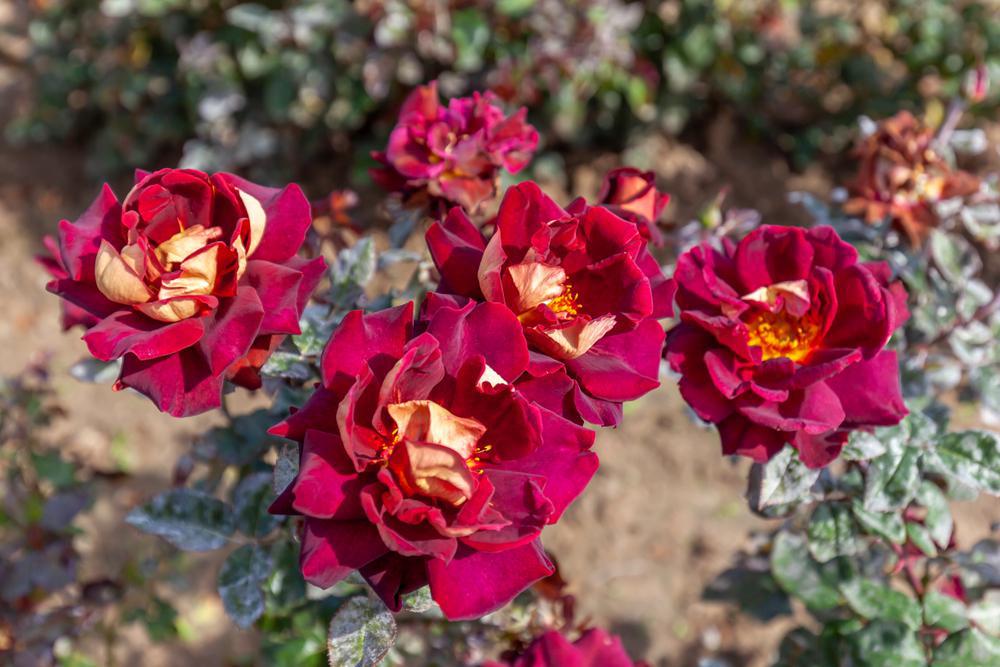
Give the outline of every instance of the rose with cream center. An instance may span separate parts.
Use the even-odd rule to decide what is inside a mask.
[[[472,498],[476,483],[476,473],[471,469],[485,427],[475,419],[458,417],[437,403],[425,399],[387,405],[387,411],[397,425],[387,458],[387,466],[394,473],[403,492],[410,495],[419,494],[458,506]]]
[[[433,292],[426,298],[417,336],[413,334],[412,304],[370,314],[350,313],[334,333],[322,357],[323,382],[307,403],[271,432],[301,442],[299,474],[272,506],[273,513],[304,515],[300,565],[306,581],[328,588],[356,568],[392,610],[400,609],[401,596],[426,584],[448,618],[476,618],[505,603],[535,580],[553,572],[538,539],[543,526],[554,522],[592,476],[598,460],[589,450],[594,434],[527,400],[512,383],[529,365],[528,349],[517,317],[501,304],[468,303],[460,307]]]
[[[529,181],[508,189],[498,211],[494,233],[488,241],[459,208],[429,228],[426,239],[441,276],[438,292],[506,305],[519,319],[535,357],[522,389],[552,408],[569,403],[574,407],[562,413],[573,419],[613,425],[620,421],[621,402],[635,399],[656,387],[662,341],[662,328],[656,320],[671,313],[671,289],[635,223],[602,206],[589,206],[580,198],[564,210]]]
[[[152,398],[160,409],[180,417],[218,407],[224,380],[250,388],[260,387],[259,369],[284,335],[299,332],[298,317],[324,270],[323,259],[308,261],[295,257],[311,222],[310,205],[296,185],[280,190],[262,187],[226,173],[210,175],[194,170],[164,169],[154,173],[139,172],[136,184],[120,205],[108,187],[77,223],[61,222],[59,244],[51,244],[57,256],[46,262],[55,278],[48,287],[83,313],[72,318],[90,327],[84,338],[93,356],[106,361],[123,357],[122,371],[116,387],[131,387]]]

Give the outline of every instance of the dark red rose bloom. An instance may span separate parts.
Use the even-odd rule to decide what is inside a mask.
[[[899,282],[890,283],[890,270],[885,263],[859,263],[857,252],[829,227],[809,229],[766,225],[751,232],[738,244],[727,243],[721,252],[703,244],[680,256],[674,276],[680,322],[668,332],[666,356],[672,368],[681,375],[680,392],[700,417],[718,425],[724,453],[745,455],[759,462],[766,461],[788,443],[797,448],[805,465],[815,468],[824,466],[838,455],[850,429],[897,424],[907,412],[902,400],[895,352],[883,349],[895,329],[908,317],[905,292]]]
[[[482,667],[641,667],[647,663],[633,662],[624,649],[619,638],[597,628],[586,630],[575,642],[570,643],[563,635],[555,631],[549,631],[535,639],[523,652],[511,661],[502,663],[488,662]]]
[[[634,222],[643,238],[658,247],[663,245],[664,239],[657,225],[660,216],[670,200],[670,195],[657,190],[654,173],[650,171],[645,172],[629,167],[615,169],[607,174],[598,197],[598,201],[626,220]]]
[[[413,90],[403,105],[397,125],[390,135],[386,152],[372,154],[384,167],[372,170],[372,177],[386,190],[410,196],[425,193],[435,199],[459,205],[472,212],[494,195],[501,168],[515,174],[530,161],[538,142],[538,132],[525,121],[526,108],[506,117],[491,92],[453,99],[444,107],[439,101],[436,82]]]
[[[933,129],[925,126],[905,110],[880,123],[877,130],[862,141],[856,150],[860,163],[856,180],[850,189],[852,197],[845,205],[846,213],[865,216],[866,222],[874,224],[888,218],[903,232],[914,246],[920,247],[938,222],[934,204],[953,197],[971,195],[979,190],[979,180],[967,172],[952,169],[946,160],[935,151],[933,144],[935,138]]]
[[[162,410],[178,417],[196,414],[219,406],[224,379],[249,388],[260,387],[259,367],[284,335],[299,333],[298,319],[326,264],[321,258],[309,261],[296,256],[311,222],[309,202],[295,184],[280,190],[263,187],[228,174],[209,175],[193,170],[166,169],[153,173],[137,173],[137,183],[121,204],[108,186],[76,223],[60,222],[58,246],[48,264],[55,278],[47,288],[68,302],[63,322],[88,326],[84,339],[93,355],[104,362],[123,357],[122,371],[115,388],[130,387],[148,396]]]
[[[564,210],[542,192],[535,183],[527,182],[508,189],[498,211],[495,233],[488,242],[460,209],[453,209],[446,219],[429,227],[426,240],[441,276],[439,292],[505,304],[519,319],[534,354],[527,373],[545,386],[549,397],[556,384],[574,392],[572,399],[590,422],[617,424],[622,401],[636,399],[659,385],[657,378],[664,331],[656,319],[670,314],[672,285],[666,280],[634,223],[622,219],[603,206],[590,207],[580,198]],[[532,393],[533,400],[544,400],[531,381],[521,388]]]
[[[538,541],[543,526],[554,523],[595,473],[598,457],[589,451],[595,434],[527,401],[512,384],[530,363],[527,346],[516,317],[500,304],[480,303],[457,308],[431,293],[426,301],[418,335],[413,334],[412,303],[364,316],[359,310],[349,314],[332,336],[322,358],[322,383],[303,408],[270,432],[301,442],[299,475],[272,505],[272,513],[304,515],[300,566],[306,580],[325,589],[357,569],[392,610],[400,609],[401,596],[426,584],[448,619],[477,618],[503,605],[553,569]]]

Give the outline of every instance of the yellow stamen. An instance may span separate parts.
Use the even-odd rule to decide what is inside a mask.
[[[808,313],[800,318],[793,317],[783,310],[775,314],[767,310],[757,310],[746,322],[749,334],[748,341],[751,346],[756,346],[761,349],[763,361],[777,358],[786,357],[796,362],[804,362],[815,348],[820,331],[818,317],[813,313]]]
[[[566,283],[561,295],[547,302],[546,304],[550,310],[557,314],[564,314],[570,317],[577,316],[580,308],[578,301],[579,297],[578,293],[574,292],[571,284]]]

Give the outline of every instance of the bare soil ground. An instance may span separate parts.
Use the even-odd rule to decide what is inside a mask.
[[[688,666],[709,655],[735,667],[768,665],[788,622],[761,624],[742,618],[731,608],[701,601],[702,588],[728,565],[751,531],[768,528],[768,523],[750,515],[742,498],[748,464],[721,459],[716,435],[695,425],[686,415],[675,387],[669,382],[630,408],[624,427],[599,433],[597,447],[603,465],[591,486],[559,525],[547,531],[546,546],[556,555],[582,615],[621,633],[629,650],[656,665]],[[173,464],[214,420],[212,415],[178,421],[158,413],[147,400],[127,392],[113,393],[108,387],[82,384],[68,376],[68,368],[87,353],[77,333],[59,332],[57,300],[44,291],[46,275],[33,261],[43,235],[54,231],[60,218],[76,218],[100,187],[85,176],[81,156],[63,147],[16,149],[0,144],[0,374],[16,373],[37,354],[50,354],[56,387],[69,414],[62,437],[69,455],[98,468],[126,467],[130,475],[124,483],[108,484],[84,519],[79,543],[86,573],[117,576],[131,553],[163,554],[155,539],[141,536],[123,523],[124,514],[141,499],[169,485]],[[710,128],[703,152],[665,136],[649,135],[629,153],[655,170],[675,197],[667,216],[682,222],[724,185],[732,185],[731,204],[760,209],[768,221],[788,224],[804,220],[801,212],[784,202],[787,190],[829,191],[833,180],[820,169],[793,175],[777,155],[741,139],[734,125],[723,118]],[[239,631],[226,620],[213,588],[217,563],[210,558],[187,559],[194,586],[186,589],[164,582],[162,593],[178,604],[185,623],[198,629],[193,639],[153,645],[136,626],[121,627],[124,640],[115,656],[105,656],[102,646],[85,647],[100,664],[211,665],[253,662],[255,635]],[[983,501],[958,508],[961,538],[973,540],[1000,518],[996,502]],[[574,193],[594,195],[602,171],[616,162],[616,156],[604,156],[576,169],[573,180]]]

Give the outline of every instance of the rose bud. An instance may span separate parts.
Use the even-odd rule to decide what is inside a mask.
[[[506,118],[491,92],[453,99],[445,107],[439,103],[436,81],[413,91],[404,103],[395,129],[391,132],[386,150],[371,155],[384,166],[371,170],[372,178],[387,191],[401,193],[406,199],[429,195],[434,210],[445,210],[449,203],[461,206],[471,213],[494,196],[501,168],[513,174],[519,172],[530,160],[538,143],[538,132],[525,121],[526,112],[524,108]]]
[[[47,288],[87,315],[75,320],[90,327],[83,337],[92,355],[103,361],[124,358],[116,389],[130,387],[149,397],[162,410],[176,416],[194,415],[220,406],[224,380],[252,389],[260,386],[259,368],[284,335],[299,333],[298,317],[326,267],[323,259],[306,260],[296,256],[311,222],[309,202],[295,184],[280,190],[263,187],[229,174],[208,175],[194,170],[164,169],[154,173],[137,173],[137,183],[121,204],[108,186],[76,223],[60,223],[58,249],[50,263],[55,277]]]
[[[863,140],[856,150],[860,162],[857,177],[850,189],[851,197],[843,207],[848,214],[864,216],[866,223],[877,224],[888,218],[905,234],[913,246],[920,247],[939,222],[934,204],[951,198],[973,194],[979,190],[979,180],[967,172],[955,170],[933,149],[934,131],[922,124],[906,110],[879,123],[877,130]]]
[[[660,248],[664,242],[663,235],[659,230],[657,224],[662,212],[670,200],[670,195],[658,191],[655,184],[655,175],[650,171],[643,172],[630,167],[616,168],[607,174],[597,200],[622,218],[634,222],[643,238]]]
[[[516,317],[500,304],[470,304],[458,309],[431,292],[426,302],[419,335],[413,336],[412,303],[370,314],[352,311],[333,334],[322,356],[322,383],[302,408],[270,432],[301,443],[299,473],[271,507],[272,513],[304,516],[300,565],[305,581],[326,589],[357,569],[390,609],[399,611],[402,595],[429,584],[432,596],[449,619],[477,618],[505,604],[537,580],[554,572],[538,540],[543,526],[554,523],[595,473],[598,457],[589,451],[595,434],[527,401],[512,384],[530,363],[528,349]]]
[[[634,223],[623,219],[603,206],[590,207],[580,198],[564,210],[542,192],[536,184],[528,181],[508,189],[499,208],[494,236],[488,242],[460,209],[454,208],[444,221],[431,225],[426,239],[441,277],[438,292],[504,304],[517,316],[534,353],[527,374],[545,386],[544,392],[531,380],[521,388],[551,408],[565,399],[575,407],[566,416],[603,424],[618,424],[622,402],[636,399],[658,386],[658,370],[664,332],[656,319],[670,315],[672,286],[665,278]]]
[[[549,631],[536,638],[524,651],[509,661],[501,662],[487,662],[483,667],[642,667],[647,664],[643,662],[633,662],[624,649],[619,638],[599,628],[593,628],[586,631],[574,642],[570,643],[566,637],[555,631]]]
[[[908,317],[905,292],[899,282],[890,283],[890,268],[883,262],[859,263],[857,251],[828,227],[806,229],[766,225],[753,231],[737,244],[727,243],[721,252],[703,244],[680,256],[674,276],[680,322],[668,332],[666,357],[674,371],[680,373],[680,392],[699,417],[718,426],[724,454],[739,454],[764,463],[790,442],[808,468],[823,467],[838,455],[851,429],[897,424],[907,413],[900,391],[896,352],[883,349],[892,334]]]

